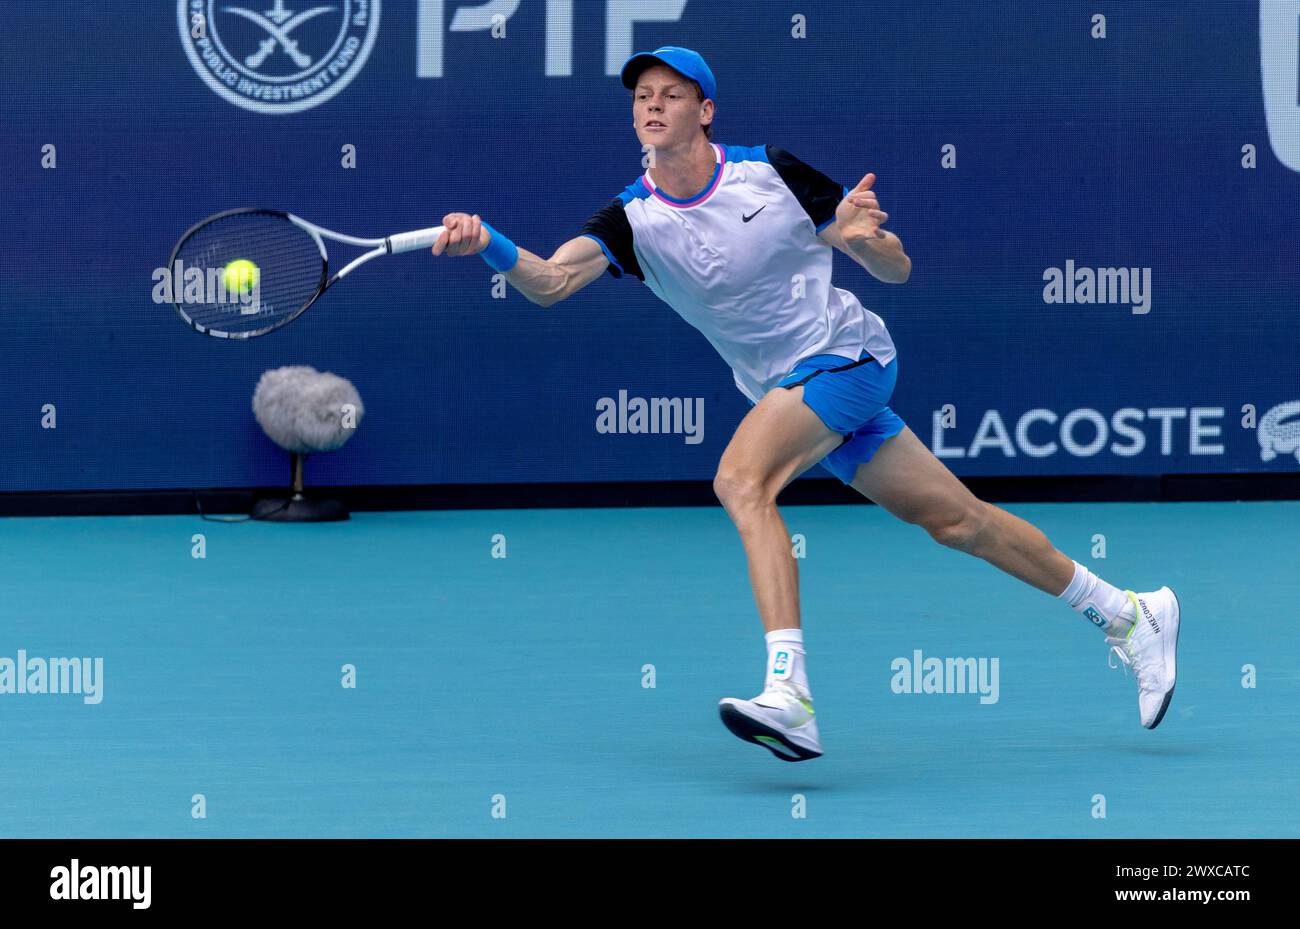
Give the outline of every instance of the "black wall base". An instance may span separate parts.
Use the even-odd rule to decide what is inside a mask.
[[[350,511],[607,507],[719,506],[710,481],[666,481],[662,482],[520,484],[392,485],[313,488],[313,494],[335,499]],[[1299,472],[1271,474],[975,478],[963,481],[979,498],[993,502],[1165,502],[1300,499]],[[0,494],[0,516],[107,515],[198,515],[200,508],[207,514],[249,513],[256,499],[284,491],[273,487],[244,489],[146,490]],[[833,478],[809,478],[796,481],[779,497],[782,505],[852,504],[869,502]]]
[[[253,520],[279,522],[321,522],[344,521],[349,519],[349,511],[339,500],[331,498],[320,499],[297,494],[290,497],[265,497],[256,500],[252,507],[251,516]]]

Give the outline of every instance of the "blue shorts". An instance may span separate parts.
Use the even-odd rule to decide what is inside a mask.
[[[847,485],[852,483],[859,464],[869,461],[884,441],[902,431],[905,424],[887,404],[892,395],[897,377],[898,364],[897,357],[884,367],[865,351],[860,361],[852,362],[841,356],[831,355],[812,356],[800,362],[777,386],[787,388],[803,385],[803,400],[830,430],[845,436],[843,443],[819,463]]]

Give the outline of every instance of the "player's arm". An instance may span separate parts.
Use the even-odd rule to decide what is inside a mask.
[[[580,236],[565,243],[548,259],[512,245],[513,254],[506,261],[488,262],[498,269],[510,264],[503,272],[507,281],[533,303],[546,307],[566,298],[592,282],[604,272],[609,263],[598,242],[586,236]],[[492,230],[476,215],[453,213],[446,216],[443,221],[446,231],[433,246],[433,254],[455,256],[479,254],[492,246]]]
[[[857,186],[846,195],[836,209],[835,220],[818,234],[824,241],[846,254],[879,280],[888,283],[904,283],[910,275],[911,263],[898,236],[879,227],[888,219],[888,214],[880,210],[876,195],[871,186],[875,180],[875,173],[868,173]]]
[[[591,283],[605,271],[608,261],[597,243],[592,239],[580,236],[562,244],[549,259],[545,259],[522,248],[518,248],[518,261],[512,270],[505,274],[506,280],[533,303],[546,307],[566,298]]]
[[[875,193],[871,188],[876,176],[870,173],[851,191],[779,146],[769,145],[765,147],[768,160],[803,208],[823,241],[842,251],[881,281],[895,283],[905,282],[910,274],[910,262],[898,237],[878,227],[889,217],[879,209]]]

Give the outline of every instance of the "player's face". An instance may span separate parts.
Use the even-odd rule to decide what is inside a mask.
[[[689,80],[666,66],[658,65],[646,69],[639,77],[633,95],[634,126],[640,143],[662,149],[689,144],[700,130],[702,113],[711,102],[699,100],[693,84]]]

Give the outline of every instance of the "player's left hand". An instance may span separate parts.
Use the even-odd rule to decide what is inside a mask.
[[[875,173],[868,173],[859,183],[839,204],[836,211],[837,227],[845,240],[864,239],[868,240],[885,238],[887,233],[879,227],[888,220],[888,214],[882,211],[875,192],[871,188],[876,179]]]

